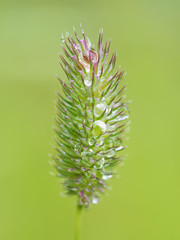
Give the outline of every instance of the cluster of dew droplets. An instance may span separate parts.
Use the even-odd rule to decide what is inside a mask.
[[[99,53],[94,50],[89,39],[84,37],[84,33],[82,29],[83,35],[83,39],[77,44],[73,43],[72,46],[77,52],[77,58],[78,64],[81,64],[84,70],[81,71],[83,80],[80,84],[80,93],[78,97],[80,100],[77,106],[82,113],[74,116],[75,122],[80,131],[80,135],[84,133],[84,135],[79,142],[72,142],[74,158],[75,157],[76,166],[68,169],[69,175],[79,176],[73,181],[66,181],[67,185],[71,191],[79,195],[80,203],[88,206],[90,202],[97,205],[98,201],[99,192],[103,192],[106,180],[112,177],[112,172],[110,167],[111,163],[111,159],[115,158],[116,152],[122,149],[121,143],[116,144],[119,140],[115,137],[108,137],[109,132],[114,131],[119,125],[115,122],[124,120],[128,117],[120,114],[117,118],[118,111],[112,111],[113,103],[109,104],[109,99],[105,97],[101,98],[103,91],[103,87],[108,78],[107,76],[103,75],[101,77],[101,68],[103,64],[103,61],[99,63],[98,55]],[[75,54],[72,58],[72,68],[74,65],[74,59],[76,58]],[[101,47],[100,57],[101,59],[104,53]],[[71,89],[71,94],[76,97],[75,95],[75,91]],[[71,130],[74,131],[72,123],[69,123]],[[62,42],[66,41],[62,34]],[[74,111],[74,109],[70,109],[70,113]],[[80,107],[81,103],[85,108]],[[111,94],[115,96],[116,92]],[[64,151],[63,153],[64,157],[66,154]],[[92,66],[90,68],[90,61]],[[73,79],[70,80],[74,83]],[[79,81],[77,77],[76,81]],[[68,134],[67,129],[66,132]]]

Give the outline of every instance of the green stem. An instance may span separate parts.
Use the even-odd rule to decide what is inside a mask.
[[[80,238],[81,223],[82,212],[83,206],[81,205],[77,205],[76,221],[75,232],[75,240],[79,240]]]

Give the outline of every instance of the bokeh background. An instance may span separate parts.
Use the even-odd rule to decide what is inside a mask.
[[[52,152],[53,122],[55,91],[60,89],[54,73],[62,74],[57,60],[60,49],[60,35],[67,31],[73,34],[73,24],[80,33],[79,23],[82,23],[86,33],[95,44],[97,41],[99,28],[103,27],[105,38],[112,39],[111,51],[118,49],[118,61],[127,72],[128,88],[127,92],[128,98],[132,100],[131,109],[131,129],[127,153],[128,157],[124,167],[119,168],[120,178],[112,179],[112,191],[102,198],[101,202],[84,213],[83,220],[82,240],[145,240],[180,240],[180,159],[179,155],[180,133],[180,16],[180,1],[172,0],[110,0],[102,0],[83,1],[79,0],[49,1],[34,0],[30,1],[4,1],[0,1],[0,158],[0,239],[7,240],[70,240],[74,238],[75,198],[64,198],[59,195],[61,189],[57,179],[49,174],[53,170],[49,163],[48,153]]]

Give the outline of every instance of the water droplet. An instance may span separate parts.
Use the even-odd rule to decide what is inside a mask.
[[[97,204],[99,202],[99,198],[97,197],[93,197],[92,199],[92,203],[95,204]]]
[[[106,109],[106,105],[104,103],[101,103],[97,104],[94,108],[94,113],[96,117],[98,117],[102,115],[102,114],[105,110]]]
[[[94,90],[94,94],[95,98],[98,98],[102,95],[103,89],[97,88]]]
[[[100,178],[101,179],[103,175],[102,170],[94,168],[94,172],[93,173],[95,177],[96,178]]]
[[[122,121],[129,118],[129,116],[125,115],[126,116],[121,116],[120,118],[120,116],[116,118],[116,121]]]
[[[109,125],[108,127],[108,131],[114,131],[116,127],[115,124],[113,125]]]
[[[97,169],[100,169],[104,166],[105,160],[103,157],[101,160],[97,161],[94,167]]]
[[[88,171],[86,171],[85,174],[85,176],[89,178],[90,176],[91,178],[91,173]]]
[[[93,156],[94,153],[92,149],[89,149],[85,150],[82,152],[81,153],[82,160],[86,160],[85,161],[89,159],[89,158]]]
[[[88,142],[90,146],[94,145],[95,141],[96,140],[92,137],[90,138],[89,138]]]
[[[91,42],[89,38],[88,37],[86,38],[87,44],[88,49],[91,49]]]
[[[49,164],[52,166],[55,164],[51,161],[49,161]]]
[[[64,36],[65,35],[61,34],[61,42],[65,42]]]
[[[104,140],[105,147],[109,147],[109,148],[113,147],[113,140],[109,138],[108,138]]]
[[[106,113],[109,114],[111,110],[111,106],[107,106],[106,109]]]
[[[110,116],[110,118],[118,114],[119,111],[117,110],[113,110]]]
[[[77,119],[75,120],[81,123],[81,117],[78,116],[74,119]]]
[[[79,150],[79,146],[75,144],[74,147],[74,149],[77,153]]]
[[[103,175],[102,179],[105,180],[112,178],[112,175]]]
[[[90,97],[88,97],[86,101],[86,104],[89,105],[92,103],[92,98]]]
[[[109,158],[114,156],[115,154],[115,150],[111,149],[107,154],[106,156]]]
[[[81,48],[79,44],[75,45],[75,47],[79,54],[81,52]]]
[[[105,139],[100,138],[96,140],[97,145],[96,143],[96,145],[100,146],[103,145],[104,141],[103,140]]]
[[[92,84],[92,80],[90,78],[86,78],[85,80],[84,78],[84,82],[87,87],[90,87]]]
[[[55,167],[59,170],[63,169],[59,166],[57,166]],[[62,161],[61,160],[61,162],[62,162]]]
[[[106,131],[106,124],[102,121],[99,120],[94,122],[93,131],[93,135],[97,137],[98,136],[102,134]]]
[[[120,146],[118,147],[114,150],[119,151],[123,149],[123,146]]]

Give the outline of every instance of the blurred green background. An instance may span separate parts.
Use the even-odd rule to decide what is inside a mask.
[[[59,87],[54,73],[62,74],[57,60],[60,49],[60,34],[67,31],[73,34],[73,24],[80,33],[79,23],[82,23],[87,34],[95,44],[97,41],[99,28],[103,27],[105,39],[112,39],[111,51],[118,49],[118,61],[127,72],[128,89],[127,94],[129,99],[133,101],[131,105],[131,128],[127,160],[124,167],[119,169],[120,178],[115,178],[112,182],[112,191],[102,198],[101,202],[83,214],[83,223],[82,240],[161,240],[180,240],[180,159],[179,155],[180,111],[180,65],[180,2],[175,0],[154,0],[150,1],[142,0],[126,0],[58,1],[45,1],[0,1],[0,8],[0,153],[1,157],[0,164],[0,239],[7,240],[72,240],[74,234],[75,198],[64,198],[59,195],[60,185],[57,179],[49,174],[53,169],[49,164],[48,153],[52,152],[53,122],[55,92]]]

